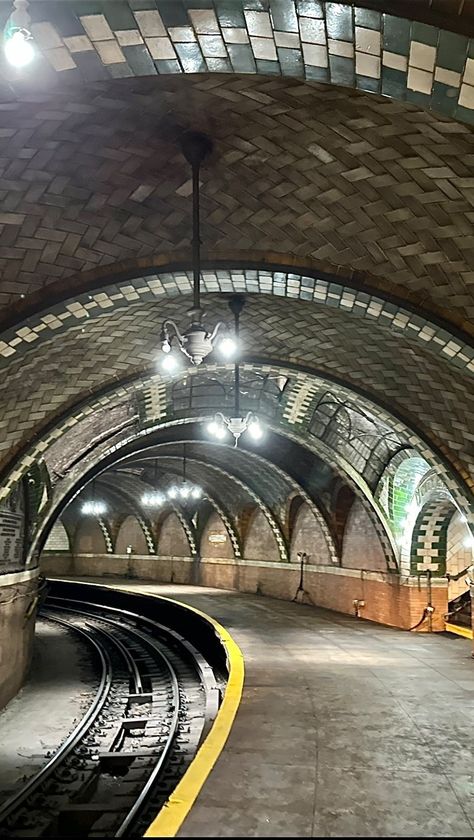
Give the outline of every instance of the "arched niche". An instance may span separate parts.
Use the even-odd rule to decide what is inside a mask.
[[[163,520],[160,528],[157,545],[157,555],[168,556],[189,557],[191,553],[189,542],[183,526],[176,513],[172,512]]]
[[[59,519],[54,525],[50,532],[44,547],[43,551],[57,554],[60,553],[70,553],[70,543],[68,534],[64,525]]]
[[[127,547],[131,545],[133,554],[144,555],[149,555],[149,550],[143,530],[137,518],[133,515],[128,515],[121,524],[117,536],[115,548],[115,553],[119,555],[125,555],[127,552]]]
[[[387,571],[387,563],[383,547],[372,521],[360,500],[356,499],[350,509],[346,523],[343,539],[342,558],[342,567],[349,568],[376,571]]]
[[[244,548],[244,557],[248,560],[257,560],[269,562],[280,562],[280,555],[277,542],[269,523],[263,511],[257,509],[254,513],[248,525]]]
[[[326,565],[332,563],[325,536],[319,523],[310,507],[307,503],[303,502],[299,507],[295,517],[291,535],[290,562],[299,562],[298,552],[305,552],[309,557],[310,564],[317,564]]]
[[[202,558],[219,558],[233,560],[235,557],[230,537],[225,525],[220,515],[215,511],[211,513],[203,530],[200,547],[200,553]]]
[[[84,518],[79,524],[75,534],[73,543],[74,549],[73,553],[76,555],[85,554],[103,554],[107,553],[107,548],[103,532],[98,521],[91,518]]]

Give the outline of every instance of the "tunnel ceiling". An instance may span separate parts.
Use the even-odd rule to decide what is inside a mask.
[[[420,108],[340,88],[302,82],[296,79],[222,75],[193,75],[119,80],[48,97],[25,95],[7,103],[2,110],[1,154],[3,182],[0,304],[25,306],[21,299],[51,283],[51,301],[81,286],[80,277],[91,287],[107,274],[112,280],[123,267],[139,273],[140,259],[168,256],[190,259],[190,171],[178,148],[179,135],[186,127],[209,132],[216,148],[202,175],[202,239],[208,255],[237,259],[254,254],[267,261],[280,254],[310,262],[314,267],[375,285],[468,326],[474,310],[472,295],[472,130],[465,125],[433,116]],[[47,297],[44,292],[30,305],[43,310]]]
[[[469,35],[474,35],[474,12],[471,0],[403,0],[329,3],[312,0],[231,0],[196,0],[191,4],[177,0],[104,0],[51,3],[43,0],[29,0],[37,56],[33,65],[20,75],[7,65],[0,67],[5,93],[25,87],[42,90],[116,78],[170,74],[217,73],[257,73],[301,78],[351,86],[423,105],[455,118],[473,122],[472,69],[469,60],[473,53]],[[2,29],[12,9],[9,0],[1,0],[0,23]]]
[[[265,360],[319,374],[348,389],[355,405],[364,397],[379,405],[388,430],[399,420],[423,435],[457,464],[465,464],[466,475],[472,458],[470,438],[470,399],[472,395],[466,375],[413,340],[379,323],[371,322],[332,307],[267,295],[251,295],[242,318],[243,351],[250,361]],[[83,403],[98,400],[105,387],[111,391],[101,398],[114,406],[120,384],[156,375],[160,327],[164,316],[184,319],[188,301],[184,297],[142,306],[136,304],[100,317],[87,319],[86,326],[62,333],[55,339],[39,343],[17,361],[13,358],[8,367],[8,375],[0,385],[3,429],[3,462],[6,466],[13,452],[18,453],[32,435],[45,435],[48,423],[59,423]],[[301,391],[301,383],[294,390],[288,389],[285,396],[292,394],[293,403],[284,402],[277,420],[293,424],[298,432],[300,404],[314,402],[315,393]],[[148,422],[165,420],[167,396],[155,412],[153,388],[138,399],[142,420]],[[212,324],[229,313],[222,297],[209,295],[205,297],[208,319]],[[181,385],[175,385],[177,417],[199,417],[199,405],[195,403],[189,413]],[[223,395],[217,394],[206,409],[218,410]],[[111,415],[110,429],[127,420]],[[155,382],[154,387],[166,391],[166,383]],[[426,393],[426,382],[432,391],[428,400]],[[103,417],[104,431],[107,427],[107,417]],[[24,409],[19,423],[18,411]]]

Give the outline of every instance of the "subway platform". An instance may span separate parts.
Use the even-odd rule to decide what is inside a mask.
[[[178,837],[218,837],[431,836],[448,837],[474,836],[474,663],[469,640],[444,634],[413,634],[305,605],[210,588],[143,583],[122,579],[86,578],[94,582],[173,598],[209,614],[227,629],[244,653],[245,681],[241,702],[228,741],[180,830]]]

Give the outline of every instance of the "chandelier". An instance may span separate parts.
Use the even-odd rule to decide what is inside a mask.
[[[188,358],[193,365],[199,365],[216,347],[222,356],[230,358],[236,351],[236,343],[223,322],[218,322],[210,332],[203,323],[204,312],[201,307],[200,292],[201,269],[200,264],[200,230],[199,177],[201,163],[212,152],[212,142],[208,136],[199,132],[189,131],[184,133],[181,143],[184,156],[192,168],[193,222],[192,254],[193,270],[193,306],[188,312],[190,319],[190,325],[186,331],[182,333],[176,323],[169,319],[165,320],[162,326],[161,336],[162,350],[165,355],[162,361],[162,367],[170,373],[179,366],[179,356],[174,352],[177,348]]]
[[[184,502],[191,501],[195,501],[201,498],[202,494],[202,488],[198,485],[186,480],[186,445],[184,442],[183,447],[183,469],[182,480],[178,483],[174,483],[166,489],[162,491],[156,490],[144,493],[141,500],[142,506],[153,508],[158,508],[168,501],[179,501]],[[154,486],[157,487],[157,461],[155,458],[154,465]]]
[[[219,410],[207,426],[208,433],[219,440],[224,440],[229,431],[234,437],[234,447],[238,447],[238,442],[241,435],[247,432],[252,439],[257,442],[263,438],[264,432],[262,425],[257,415],[250,410],[243,416],[240,411],[240,369],[238,359],[234,365],[234,408],[233,415],[229,417]],[[229,301],[229,306],[234,316],[234,332],[237,343],[239,341],[239,326],[240,316],[246,299],[240,295],[233,295]]]
[[[29,27],[31,19],[28,9],[29,4],[28,0],[14,0],[13,4],[14,8],[8,19],[4,29],[4,50],[5,56],[9,64],[18,68],[26,65],[34,58],[35,54],[32,42],[33,38]]]

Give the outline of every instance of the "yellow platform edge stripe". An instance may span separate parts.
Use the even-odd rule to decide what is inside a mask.
[[[89,581],[81,581],[90,585],[123,590],[137,594],[141,593],[176,604],[197,614],[213,625],[225,648],[228,668],[228,679],[223,700],[211,729],[190,765],[166,803],[146,830],[144,837],[175,837],[193,805],[199,793],[223,749],[231,730],[241,699],[244,681],[244,661],[242,652],[228,631],[218,622],[210,616],[198,609],[181,601],[148,590],[129,587],[125,584],[99,583]],[[54,578],[58,580],[81,582],[80,578]]]
[[[473,630],[467,627],[465,627],[448,623],[445,623],[445,631],[453,633],[462,636],[471,640],[473,639]]]

